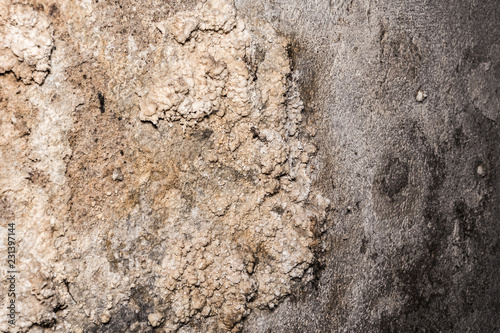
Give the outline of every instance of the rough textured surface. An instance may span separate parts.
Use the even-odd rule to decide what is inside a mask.
[[[500,217],[499,102],[500,92],[500,4],[496,1],[324,1],[255,1],[237,0],[237,9],[245,16],[272,22],[275,28],[292,38],[293,57],[307,113],[317,114],[320,161],[317,186],[331,199],[332,211],[328,218],[323,243],[327,252],[321,257],[317,279],[280,305],[273,313],[251,314],[246,323],[246,332],[492,332],[500,330],[500,283],[497,277],[500,272]]]
[[[164,331],[176,331],[182,326],[205,330],[240,331],[242,320],[254,309],[273,309],[297,284],[311,279],[319,235],[330,202],[310,187],[314,176],[318,174],[315,163],[317,152],[312,128],[302,118],[303,105],[290,66],[287,40],[267,24],[253,24],[238,17],[232,1],[212,0],[164,17],[150,18],[146,7],[137,11],[137,19],[145,22],[138,36],[99,32],[114,14],[92,2],[79,7],[71,2],[49,5],[11,5],[7,21],[26,15],[34,28],[54,32],[40,49],[38,32],[26,31],[21,40],[13,31],[23,24],[15,22],[5,28],[5,50],[17,55],[17,62],[34,66],[28,55],[53,66],[36,64],[33,70],[51,70],[50,76],[34,85],[12,65],[1,78],[5,97],[3,145],[2,196],[6,211],[13,211],[2,219],[18,218],[21,254],[19,260],[26,275],[19,277],[19,317],[18,330],[94,331],[147,331],[157,327]],[[120,8],[135,18],[137,8]],[[36,244],[25,251],[28,240]],[[46,15],[54,17],[49,27]],[[1,329],[11,330],[6,323]]]
[[[6,225],[15,219],[19,244],[17,287],[19,319],[15,327],[6,324],[6,296],[0,299],[0,332],[234,332],[389,332],[412,331],[494,332],[499,330],[500,216],[499,159],[500,5],[496,2],[339,0],[335,1],[258,0],[162,1],[32,0],[20,2],[0,0],[0,261],[6,262]],[[2,274],[1,296],[7,287]]]
[[[18,3],[11,3],[6,0],[1,0],[0,5],[0,74],[12,71],[18,79],[21,79],[24,83],[28,83],[32,80],[37,83],[41,84],[50,69],[49,59],[53,48],[52,31],[46,15],[35,10],[31,6]]]

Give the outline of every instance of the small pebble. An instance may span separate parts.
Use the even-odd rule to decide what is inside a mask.
[[[423,90],[418,90],[416,97],[416,101],[418,102],[422,102],[426,99],[427,95]]]
[[[148,320],[152,327],[159,327],[163,320],[163,316],[161,314],[157,313],[153,313],[148,315]]]
[[[486,174],[486,172],[483,166],[484,165],[479,165],[477,168],[477,174],[482,177],[484,177]]]
[[[102,323],[104,324],[108,323],[111,317],[111,316],[110,312],[106,310],[106,311],[103,312],[100,317]]]
[[[117,168],[113,171],[112,178],[115,181],[122,181],[123,179],[123,174],[121,168]]]

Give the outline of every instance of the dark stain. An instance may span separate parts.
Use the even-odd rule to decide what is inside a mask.
[[[415,81],[418,75],[418,68],[420,67],[422,60],[421,52],[419,46],[413,42],[412,36],[405,31],[401,31],[396,28],[389,27],[381,22],[378,40],[380,47],[380,62],[387,70],[391,69],[391,75],[383,80],[383,84],[388,87],[393,84],[393,78],[401,78],[406,76],[413,81]]]
[[[261,141],[262,142],[267,142],[267,139],[265,135],[261,133],[259,129],[253,126],[250,129],[251,134],[252,132],[252,137],[253,139],[257,139]]]
[[[52,317],[44,317],[38,322],[39,326],[43,327],[44,328],[50,328],[54,326],[56,322],[56,319]]]
[[[470,209],[464,201],[458,201],[454,203],[454,212],[455,218],[459,220],[460,233],[462,237],[469,238],[474,234],[476,227],[476,217],[481,214],[477,214],[474,209]]]
[[[301,52],[301,47],[300,45],[295,38],[292,38],[290,42],[287,44],[286,49],[288,57],[290,61],[290,68],[292,71],[296,68],[297,60],[298,53]]]
[[[286,48],[287,53],[290,63],[290,67],[293,72],[300,65],[302,75],[298,79],[298,85],[301,98],[304,104],[304,114],[306,122],[308,117],[315,111],[314,104],[319,89],[318,84],[317,69],[312,64],[310,59],[314,59],[320,55],[301,44],[298,39],[293,35],[288,36],[289,42]]]
[[[454,130],[453,137],[454,142],[456,147],[461,148],[462,148],[465,146],[467,139],[467,138],[463,130],[462,125]]]
[[[284,211],[283,207],[279,206],[276,206],[272,208],[272,211],[280,215],[283,215]]]
[[[34,170],[29,172],[28,175],[27,179],[32,183],[40,186],[44,188],[46,187],[46,186],[50,181],[50,179],[48,175],[42,171],[36,169]]]
[[[208,140],[212,135],[214,131],[212,129],[208,128],[204,128],[199,131],[195,133],[195,138],[199,140]]]
[[[365,254],[367,249],[367,245],[369,241],[365,238],[364,237],[361,241],[360,253],[363,254]]]
[[[101,113],[104,113],[105,111],[105,99],[104,95],[100,92],[98,92],[99,108]]]
[[[403,162],[398,158],[390,158],[382,169],[379,178],[377,186],[378,186],[380,193],[388,196],[392,199],[396,195],[402,191],[408,184],[409,168],[407,163]]]
[[[469,47],[464,50],[463,59],[465,63],[469,65],[471,69],[476,69],[481,63],[489,61],[488,60],[488,48],[487,44],[478,44],[473,47]]]
[[[260,64],[264,61],[266,53],[265,49],[259,44],[257,43],[252,46],[254,47],[253,52],[250,52],[244,56],[244,60],[246,63],[249,69],[250,75],[253,81],[257,80],[257,72],[260,65]]]
[[[442,302],[443,296],[446,292],[446,283],[438,270],[442,264],[437,258],[442,249],[442,237],[434,238],[430,235],[426,246],[411,262],[396,268],[386,277],[384,289],[386,293],[396,290],[403,295],[406,301],[398,313],[393,315],[383,314],[379,324],[380,332],[424,332],[453,331],[453,322],[449,318],[449,309],[446,303]],[[403,250],[399,250],[393,257],[412,257]],[[436,321],[434,317],[434,313],[439,313],[440,320]]]
[[[85,332],[94,333],[113,333],[117,332],[138,333],[150,333],[155,330],[143,320],[142,309],[137,313],[129,306],[124,305],[116,313],[112,314],[110,322],[104,325],[94,325],[85,329]]]
[[[59,10],[56,4],[54,3],[50,5],[49,10],[49,15],[53,17],[54,16],[55,16],[59,14]]]
[[[378,36],[380,47],[383,53],[383,46],[385,43],[387,39],[388,29],[386,24],[384,23],[386,22],[379,22],[379,36]]]
[[[29,136],[31,133],[31,129],[28,124],[27,122],[22,115],[16,114],[17,122],[14,123],[14,128],[18,131],[21,138],[27,136]]]
[[[326,268],[326,266],[322,261],[318,260],[318,256],[316,255],[313,262],[309,268],[312,272],[312,277],[307,284],[299,284],[294,286],[294,290],[289,297],[291,302],[296,304],[305,302],[307,298],[311,295],[316,295],[320,288],[320,284],[321,278]]]
[[[442,202],[442,190],[446,177],[446,164],[443,156],[450,145],[446,143],[437,144],[437,148],[429,143],[429,139],[425,136],[418,123],[409,121],[405,123],[400,129],[394,132],[396,139],[395,148],[399,145],[405,149],[399,153],[400,158],[388,157],[377,173],[375,187],[383,196],[390,198],[390,202],[382,200],[377,210],[382,216],[384,212],[395,210],[394,214],[388,215],[393,223],[401,220],[401,216],[415,217],[414,225],[419,226],[422,245],[409,247],[403,245],[389,251],[389,256],[381,259],[389,266],[383,270],[381,284],[371,297],[377,298],[396,293],[403,295],[404,302],[396,313],[383,313],[374,331],[385,332],[409,332],[426,331],[433,332],[440,328],[447,330],[453,328],[453,320],[436,321],[431,317],[436,313],[446,318],[449,311],[443,301],[447,286],[443,273],[446,266],[439,260],[448,247],[447,240],[451,230]],[[407,188],[410,180],[408,160],[412,160],[412,170],[416,170],[415,177],[416,186],[409,188],[405,197],[398,196],[402,189]],[[413,202],[421,202],[423,206],[421,211],[414,209],[406,211],[402,207],[419,207]],[[373,254],[371,259],[378,259]],[[399,227],[399,223],[391,225]],[[406,237],[411,237],[408,233]]]
[[[252,126],[250,129],[250,130],[252,133],[253,134],[252,138],[258,138],[260,136],[260,132],[258,128]]]
[[[14,218],[13,207],[13,203],[10,197],[8,197],[5,195],[1,195],[0,198],[0,222],[4,221],[8,223],[11,223],[13,218]]]
[[[396,260],[404,262],[395,269],[388,269],[384,278],[383,294],[387,295],[396,291],[404,296],[405,302],[394,314],[383,314],[379,323],[378,332],[420,332],[459,331],[463,329],[463,323],[469,323],[477,316],[483,319],[482,327],[489,327],[483,331],[498,331],[491,326],[496,322],[484,321],[483,309],[490,308],[487,313],[498,312],[499,303],[496,297],[490,297],[491,293],[498,288],[492,277],[498,274],[498,231],[497,224],[499,213],[498,181],[491,181],[487,178],[497,179],[497,172],[492,165],[498,165],[498,129],[496,125],[484,118],[478,117],[476,111],[468,109],[464,111],[459,124],[449,129],[448,138],[432,146],[419,129],[405,131],[410,134],[407,139],[413,146],[417,146],[425,164],[427,185],[424,191],[423,227],[427,229],[420,235],[423,246],[411,249],[400,248],[391,256]],[[478,177],[479,189],[484,193],[477,206],[471,207],[461,198],[463,192],[455,190],[468,181],[463,177],[473,177],[469,173],[463,172],[472,166],[475,174],[479,164],[484,165],[487,170],[485,178]],[[450,250],[450,236],[453,231],[455,220],[459,225],[459,238],[463,241],[454,244],[454,250]],[[485,156],[472,163],[457,163],[463,158],[468,160],[475,155]],[[451,207],[443,203],[452,203]],[[478,327],[471,323],[469,327]]]

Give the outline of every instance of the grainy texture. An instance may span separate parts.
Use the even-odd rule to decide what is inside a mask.
[[[497,2],[338,0],[334,1],[262,0],[150,1],[0,0],[0,262],[5,262],[6,225],[15,219],[19,243],[17,293],[19,317],[15,327],[6,324],[6,282],[2,274],[0,309],[0,331],[7,332],[370,332],[494,332],[500,330],[500,224],[500,131],[500,6]]]
[[[326,252],[321,258],[316,280],[290,297],[272,313],[251,314],[246,323],[245,332],[495,332],[500,330],[500,280],[500,187],[499,108],[500,88],[500,3],[496,1],[391,1],[358,0],[336,1],[256,1],[236,0],[238,11],[248,17],[270,21],[277,30],[292,38],[294,65],[301,87],[307,113],[319,118],[317,138],[320,142],[320,172],[316,185],[331,199],[333,210],[328,219],[323,241]]]

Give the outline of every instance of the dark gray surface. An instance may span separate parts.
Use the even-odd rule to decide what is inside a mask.
[[[267,20],[292,40],[290,51],[307,105],[306,112],[319,126],[317,138],[320,142],[320,175],[316,182],[331,199],[333,208],[323,236],[325,251],[319,255],[316,281],[301,289],[272,312],[254,312],[245,321],[245,332],[496,332],[500,330],[500,130],[500,2],[495,0],[483,1],[393,1],[351,0],[331,1],[274,0],[236,0],[240,13],[252,19]],[[429,96],[421,104],[414,99],[420,88]]]

